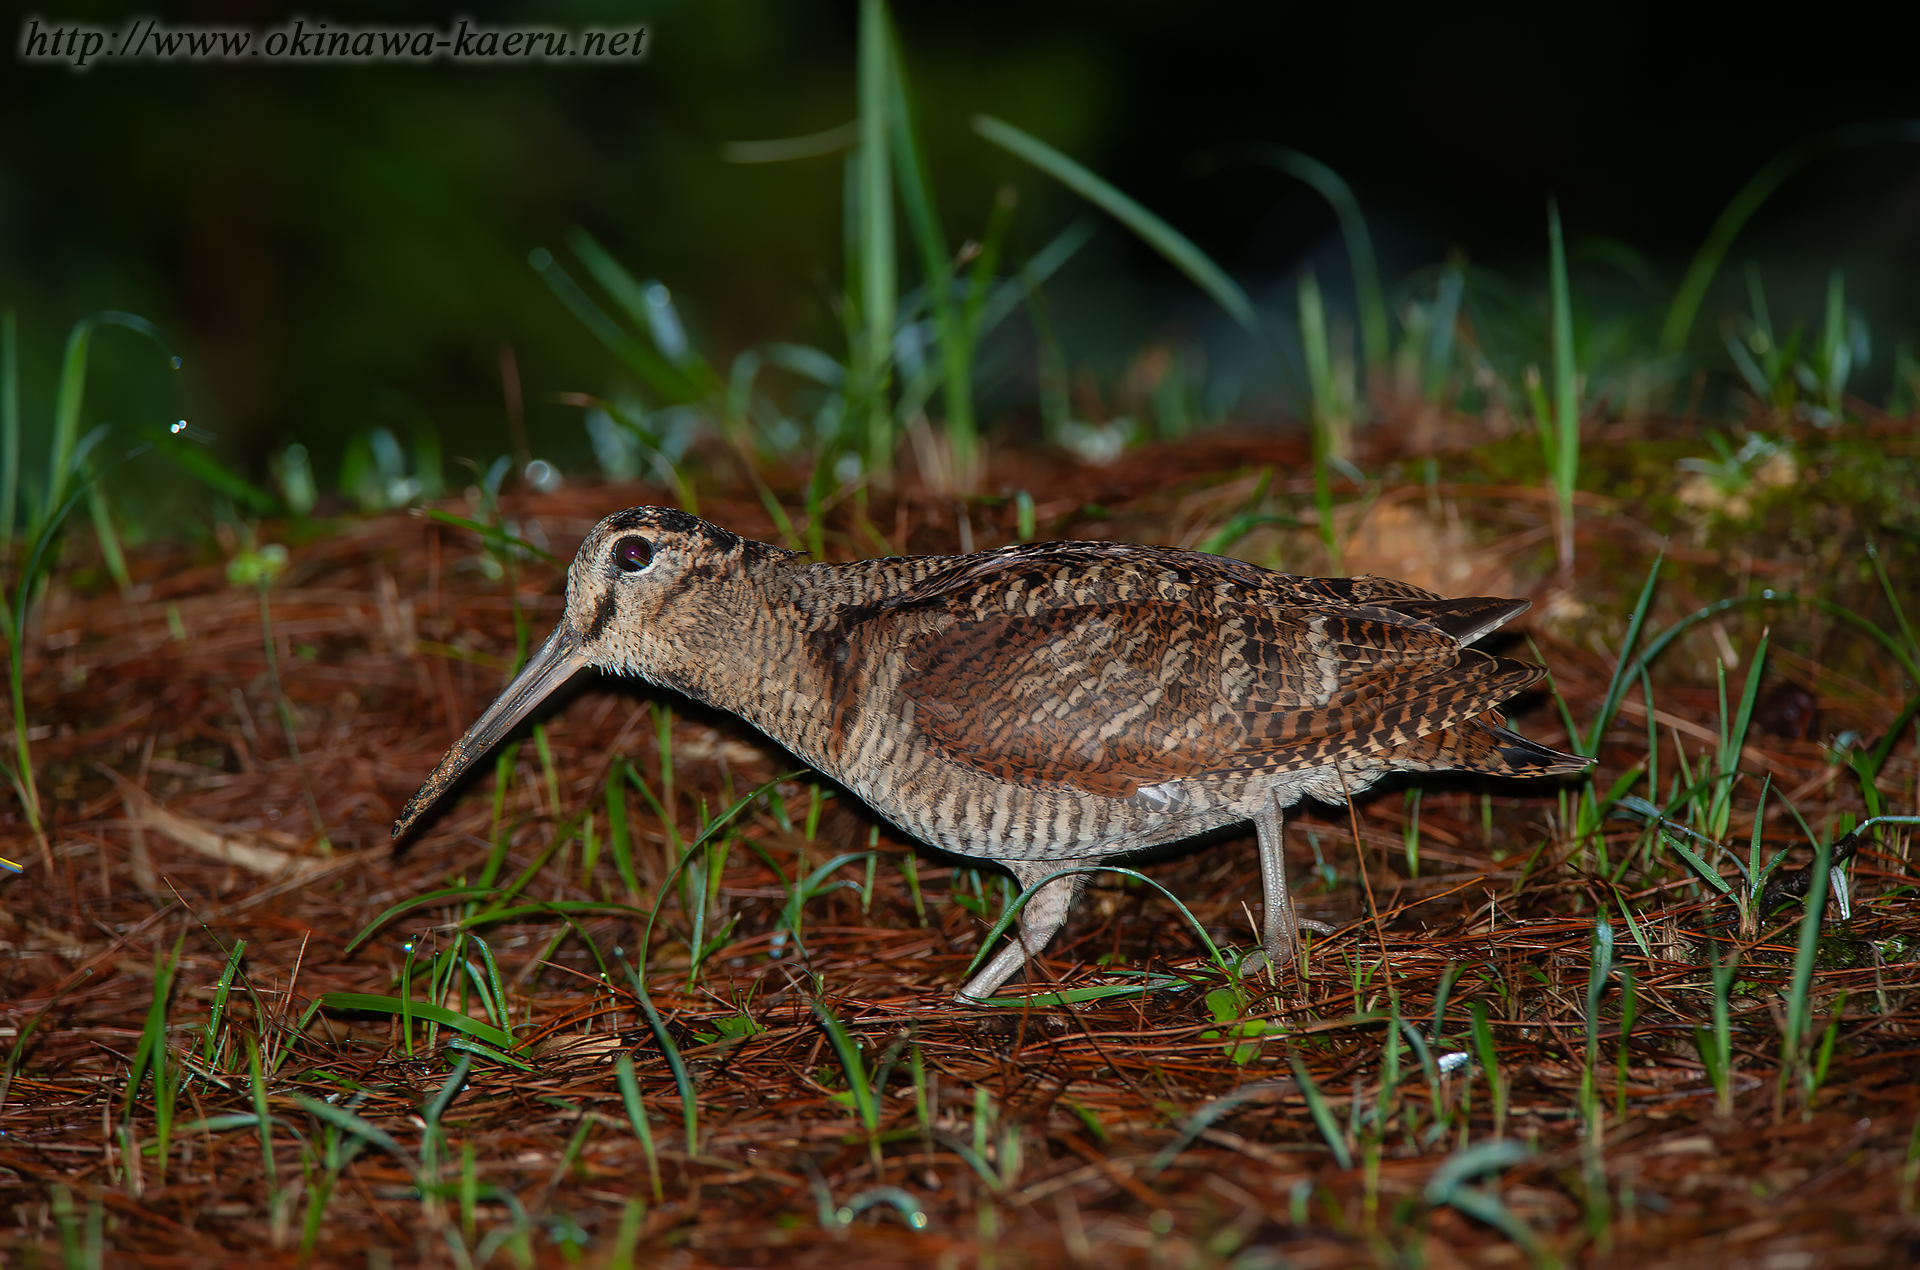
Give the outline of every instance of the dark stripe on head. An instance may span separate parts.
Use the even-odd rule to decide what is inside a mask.
[[[644,506],[639,506],[611,514],[604,523],[614,528],[644,530],[652,528],[683,535],[697,535],[704,538],[714,547],[723,551],[735,549],[742,541],[739,536],[679,509]]]
[[[617,605],[617,593],[610,589],[601,596],[596,606],[587,630],[580,634],[582,644],[591,644],[603,634],[615,616]]]

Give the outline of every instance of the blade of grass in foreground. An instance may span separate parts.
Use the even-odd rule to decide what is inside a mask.
[[[674,1078],[682,1102],[686,1149],[689,1157],[697,1152],[699,1108],[696,1091],[682,1057],[657,1009],[652,1003],[639,974],[633,966],[620,959],[620,963],[632,983],[636,999],[640,1005],[657,1046],[665,1059]]]
[[[856,1112],[870,1136],[878,1131],[880,1110],[878,1100],[857,1046],[845,1026],[824,1002],[815,999],[812,1009],[844,1070]]]
[[[1809,994],[1828,891],[1828,874],[1832,853],[1832,842],[1823,840],[1817,846],[1814,866],[1810,874],[1794,961],[1791,985],[1787,999],[1787,1026],[1782,1048],[1781,1069],[1783,1086],[1806,1059],[1802,1052],[1809,1016]]]
[[[647,1160],[648,1172],[654,1198],[657,1203],[664,1198],[657,1154],[649,1121],[634,1072],[631,1055],[623,1053],[615,1064],[616,1083],[620,1091],[626,1113]]]
[[[1530,1151],[1522,1144],[1510,1141],[1497,1141],[1470,1146],[1453,1154],[1436,1170],[1425,1188],[1425,1198],[1433,1207],[1450,1206],[1501,1231],[1527,1254],[1537,1267],[1558,1266],[1560,1261],[1538,1243],[1532,1230],[1495,1196],[1465,1183],[1467,1179],[1485,1173],[1497,1173],[1529,1157]]]
[[[1305,1066],[1297,1055],[1290,1054],[1289,1059],[1301,1092],[1307,1103],[1312,1118],[1342,1169],[1350,1171],[1353,1166],[1351,1152],[1337,1122]]]

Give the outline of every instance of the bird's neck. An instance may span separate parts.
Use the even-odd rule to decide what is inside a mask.
[[[860,561],[842,565],[808,564],[782,554],[739,560],[721,584],[703,592],[698,620],[688,621],[665,646],[648,674],[654,681],[739,715],[816,765],[826,765],[837,692],[846,687],[843,667],[835,667],[834,649],[845,641],[843,625],[850,613],[888,601],[925,576],[927,558]]]

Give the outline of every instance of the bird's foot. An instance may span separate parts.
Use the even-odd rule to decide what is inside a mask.
[[[1240,964],[1241,977],[1247,977],[1270,970],[1276,973],[1293,961],[1296,947],[1294,940],[1290,937],[1274,940],[1251,952]],[[1319,921],[1310,919],[1296,919],[1296,927],[1324,935],[1335,934],[1335,927]]]

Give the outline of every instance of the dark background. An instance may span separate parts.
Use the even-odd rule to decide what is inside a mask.
[[[172,376],[149,345],[120,331],[99,336],[86,420],[188,417],[214,435],[217,455],[262,480],[270,450],[300,439],[328,484],[346,437],[370,424],[430,418],[453,455],[484,462],[507,448],[498,348],[515,347],[536,448],[571,463],[587,452],[577,411],[545,399],[559,390],[606,391],[619,374],[525,262],[583,225],[634,272],[666,281],[714,363],[762,339],[804,340],[839,353],[829,299],[842,282],[839,156],[754,167],[721,162],[723,142],[813,133],[854,116],[855,5],[791,0],[720,0],[643,5],[314,7],[312,15],[345,22],[649,22],[653,52],[639,66],[589,67],[99,65],[85,73],[12,61],[0,77],[0,301],[20,310],[29,463],[43,450],[60,350],[73,319],[104,307],[136,311],[163,326],[186,368]],[[1458,249],[1522,287],[1537,287],[1545,263],[1544,200],[1556,195],[1575,246],[1605,236],[1645,254],[1648,278],[1575,285],[1581,303],[1641,303],[1655,321],[1689,256],[1740,184],[1780,149],[1841,123],[1918,115],[1912,50],[1893,13],[1812,9],[1788,19],[1663,7],[1086,3],[899,4],[894,16],[949,238],[978,234],[997,185],[1020,188],[1013,258],[1036,249],[1082,205],[967,130],[973,112],[995,113],[1078,158],[1184,230],[1256,294],[1275,296],[1305,258],[1321,263],[1337,308],[1347,301],[1333,215],[1318,195],[1274,171],[1195,169],[1209,147],[1251,140],[1290,144],[1329,163],[1353,184],[1375,227],[1388,286]],[[1840,266],[1878,341],[1862,390],[1884,392],[1893,337],[1920,328],[1920,146],[1863,149],[1821,160],[1788,181],[1744,234],[1695,329],[1694,345],[1710,360],[1744,260],[1764,261],[1778,319],[1815,322],[1828,270]],[[1204,340],[1232,340],[1194,289],[1125,233],[1108,228],[1058,282],[1062,336],[1074,358],[1106,377],[1170,324]],[[275,26],[290,10],[243,4],[162,7],[164,21]],[[128,9],[75,3],[33,10],[45,21],[124,22]],[[903,286],[916,280],[902,227]]]

